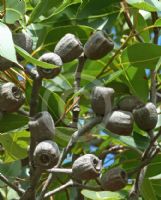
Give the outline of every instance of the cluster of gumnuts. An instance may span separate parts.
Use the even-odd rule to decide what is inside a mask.
[[[125,135],[129,135],[132,133],[134,121],[140,129],[148,131],[154,128],[157,122],[157,113],[155,105],[151,103],[144,104],[134,96],[127,96],[120,100],[116,109],[113,105],[114,90],[111,88],[100,86],[96,86],[93,90],[91,98],[92,109],[97,116],[102,116],[106,128],[114,134]],[[56,65],[58,68],[48,69],[37,67],[36,70],[40,77],[50,79],[55,77],[61,72],[61,68],[63,64],[71,61],[79,57],[83,53],[86,58],[96,60],[103,57],[113,49],[114,43],[105,32],[100,30],[94,32],[89,38],[85,44],[84,47],[75,35],[69,33],[62,37],[55,47],[54,52],[45,53],[38,59],[41,61]],[[59,146],[54,142],[55,130],[55,124],[49,112],[43,111],[38,113],[30,118],[29,123],[29,129],[31,133],[31,140],[37,141],[36,142],[33,154],[33,166],[42,170],[51,169],[57,165],[60,155]],[[72,176],[76,179],[89,180],[100,176],[102,168],[102,161],[93,154],[86,154],[76,159],[72,166]],[[25,98],[21,90],[14,83],[5,83],[0,86],[0,110],[4,112],[15,112],[21,107],[24,102]],[[127,183],[127,174],[122,168],[113,168],[102,175],[100,179],[101,185],[104,190],[116,191],[123,188]],[[27,35],[23,33],[19,33],[13,36],[13,42],[30,53],[32,49],[32,39]],[[13,63],[0,56],[0,69],[3,71],[13,66]],[[23,59],[19,56],[18,56],[19,60]]]

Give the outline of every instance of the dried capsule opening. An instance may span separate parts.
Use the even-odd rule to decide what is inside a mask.
[[[123,171],[122,170],[120,174],[122,178],[123,179],[125,180],[126,178],[126,173]]]
[[[49,69],[41,68],[41,71],[46,74],[48,74],[52,73],[53,69]]]
[[[97,166],[98,162],[98,161],[95,157],[93,160],[93,165],[96,166]]]
[[[21,91],[18,87],[14,86],[12,88],[12,92],[13,96],[17,99],[20,99],[22,95]]]
[[[40,157],[40,161],[44,164],[46,165],[50,163],[50,156],[45,153],[43,153]]]

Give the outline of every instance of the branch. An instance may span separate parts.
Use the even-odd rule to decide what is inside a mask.
[[[80,188],[85,189],[96,191],[100,191],[101,189],[101,187],[96,187],[84,185],[78,183],[73,181],[74,180],[69,180],[68,182],[61,186],[57,188],[52,191],[49,192],[45,194],[45,198],[47,198],[58,192],[59,192],[69,187],[76,187]]]
[[[137,174],[135,182],[133,187],[131,191],[129,196],[129,200],[138,200],[141,186],[145,176],[147,170],[147,166],[156,155],[160,152],[160,147],[159,149],[156,143],[156,142],[158,138],[161,134],[161,127],[159,131],[154,137],[154,135],[152,131],[151,133],[152,137],[149,145],[143,154],[142,158],[142,162],[141,162],[140,166],[131,173],[129,174],[131,175],[137,172]]]
[[[118,145],[114,145],[116,146],[110,146],[102,152],[99,156],[99,157],[101,160],[105,158],[106,155],[110,153],[115,153],[113,154],[118,153],[120,152],[121,153],[129,148],[126,146]]]
[[[161,134],[161,129],[159,132],[155,137],[154,134],[152,130],[148,132],[149,133],[151,140],[149,145],[145,151],[142,156],[142,162],[138,170],[136,180],[132,189],[129,196],[129,200],[138,200],[140,191],[140,188],[144,179],[147,170],[147,166],[151,160],[160,150],[157,145],[157,142],[156,142],[158,138]],[[151,102],[155,104],[156,106],[156,77],[157,73],[155,70],[151,70],[151,81],[150,98]],[[159,33],[157,28],[154,27],[154,43],[157,44],[158,42]],[[152,13],[151,12],[152,17],[153,25],[158,18],[158,17],[156,12]]]
[[[26,190],[24,195],[22,196],[21,200],[26,200],[30,199],[34,200],[35,198],[35,190],[40,177],[42,172],[41,170],[37,168],[35,170],[33,163],[33,154],[35,149],[36,143],[35,139],[34,138],[31,133],[30,140],[30,147],[29,151],[30,165],[30,179],[31,177],[30,183],[30,187]],[[39,92],[42,84],[42,79],[39,75],[38,73],[37,73],[33,75],[35,76],[31,76],[35,79],[33,79],[33,83],[31,95],[30,106],[30,111],[29,116],[32,117],[36,114],[37,110],[38,100],[39,96]]]
[[[123,7],[123,11],[125,19],[128,25],[130,30],[134,31],[132,32],[136,34],[135,36],[139,42],[143,42],[143,40],[135,29],[135,28],[132,23],[130,17],[130,15],[128,7],[126,0],[122,0],[121,4],[120,2],[122,9]]]
[[[59,173],[72,174],[72,169],[58,168],[54,168],[47,170],[48,172],[53,173]]]
[[[62,163],[62,162],[68,153],[72,148],[75,144],[79,138],[81,136],[98,124],[102,121],[102,117],[98,116],[99,117],[95,117],[93,120],[89,122],[83,127],[79,130],[73,133],[73,134],[67,145],[67,146],[62,152],[60,156],[59,162],[58,163],[56,167],[54,168],[58,168]],[[48,187],[52,181],[53,177],[53,175],[54,174],[50,173],[45,183],[39,198],[39,200],[43,200],[44,194],[45,194]]]
[[[68,143],[66,148],[62,151],[59,161],[57,165],[57,167],[61,165],[62,163],[62,162],[66,156],[70,151],[81,136],[82,136],[87,132],[93,128],[95,126],[101,122],[102,122],[102,117],[98,116],[94,118],[83,127],[79,130],[73,133],[73,136],[72,134],[71,138]]]
[[[31,180],[30,187],[26,190],[24,194],[20,199],[21,200],[35,200],[35,190],[40,177],[42,172],[43,171],[37,168],[38,169],[34,170],[34,174],[31,175]]]
[[[32,91],[31,93],[30,108],[30,117],[34,116],[36,113],[38,101],[39,93],[42,83],[42,79],[37,73],[37,75],[33,81]]]
[[[120,53],[123,49],[125,49],[129,41],[135,34],[133,34],[132,30],[129,35],[126,39],[124,43],[121,45],[121,47],[116,50],[115,54],[111,57],[107,63],[103,68],[100,73],[95,77],[98,78],[103,75],[105,75],[103,74],[107,71],[106,70],[109,66]]]
[[[11,183],[1,172],[0,174],[0,180],[5,183],[8,185],[6,186],[8,186],[17,192],[19,196],[22,196],[24,194],[24,190],[19,188]]]
[[[87,58],[85,57],[84,52],[78,59],[78,63],[75,73],[74,89],[74,94],[78,92],[80,89],[81,75],[85,62]],[[77,128],[77,125],[79,116],[80,108],[80,104],[79,106],[80,100],[79,102],[80,97],[75,97],[73,100],[73,102],[76,102],[74,106],[73,107],[72,114],[73,112],[73,121],[71,126],[74,128]],[[77,100],[78,98],[78,102]]]
[[[151,102],[153,102],[156,106],[156,101],[157,97],[156,94],[157,90],[156,86],[157,88],[157,83],[156,79],[157,73],[155,70],[151,70],[151,85],[150,96]],[[154,32],[154,37],[153,42],[154,44],[158,44],[159,34],[159,30],[156,26],[153,30]],[[153,12],[151,13],[153,25],[155,22],[158,18],[158,14],[156,12]]]

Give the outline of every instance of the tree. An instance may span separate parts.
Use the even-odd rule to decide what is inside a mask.
[[[0,188],[1,199],[19,199],[23,200],[62,199],[80,200],[87,199],[100,200],[104,199],[157,200],[161,199],[160,186],[160,162],[161,158],[160,149],[161,122],[160,109],[160,94],[161,88],[160,59],[161,55],[160,34],[161,21],[160,17],[161,3],[155,0],[148,1],[104,0],[100,1],[94,0],[83,1],[79,0],[66,1],[40,0],[3,0],[0,4],[0,83],[0,109],[1,113],[0,126],[1,161]]]

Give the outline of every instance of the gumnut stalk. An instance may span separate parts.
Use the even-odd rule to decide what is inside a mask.
[[[72,174],[75,179],[88,180],[93,179],[99,176],[101,172],[102,166],[102,162],[99,158],[92,154],[88,154],[84,155],[75,160],[72,167]]]
[[[84,46],[84,52],[86,57],[90,59],[95,60],[100,59],[110,52],[111,52],[114,47],[114,43],[113,42],[110,38],[104,31],[98,30],[91,35],[87,41]]]
[[[37,70],[40,76],[40,77],[50,79],[56,77],[61,71],[61,67],[63,64],[63,63],[59,55],[49,52],[51,53],[46,53],[42,55],[39,59],[39,60],[47,63],[52,64],[57,66],[57,68],[50,69],[40,68],[42,67],[37,67]]]
[[[29,125],[29,129],[31,133],[33,138],[37,143],[46,140],[52,140],[54,138],[55,132],[55,125],[53,120],[52,117],[49,112],[45,111],[37,113],[35,116],[34,116],[30,118]]]
[[[108,119],[106,119],[106,123],[105,125],[108,130],[116,134],[121,135],[131,135],[133,128],[134,121],[133,116],[131,112],[124,111],[118,110],[120,111],[114,111],[110,114],[112,115],[107,116]]]
[[[139,128],[145,131],[149,131],[153,129],[156,125],[158,120],[158,116],[156,107],[153,103],[149,102],[144,105],[137,108],[133,110],[133,114],[135,122]]]
[[[112,103],[114,92],[115,91],[111,88],[99,86],[98,86],[94,87],[94,88],[92,92],[91,101],[92,108],[96,115],[100,115],[103,116],[110,112],[111,112],[112,108]]]
[[[0,86],[0,109],[1,111],[10,112],[14,112],[18,111],[19,108],[23,105],[25,101],[25,97],[21,89],[14,84],[15,83],[9,82],[7,83],[5,83]]]
[[[112,191],[114,192],[122,189],[127,185],[128,179],[127,173],[122,169],[120,168],[114,168],[108,171],[104,174],[102,176],[100,180],[102,188],[107,191]]]
[[[33,154],[34,166],[43,170],[44,169],[49,169],[55,166],[57,163],[59,159],[60,153],[58,146],[56,143],[50,140],[46,140],[37,144],[36,148],[35,149]]]
[[[64,64],[65,63],[72,61],[77,58],[81,55],[83,51],[83,47],[79,39],[73,34],[67,33],[69,34],[67,34],[63,37],[62,37],[55,47],[54,52],[54,53],[58,54],[61,58]]]

